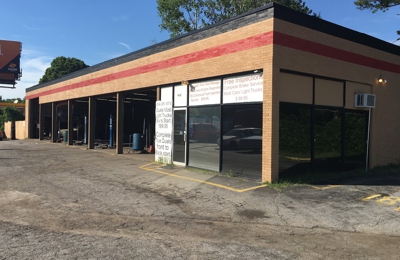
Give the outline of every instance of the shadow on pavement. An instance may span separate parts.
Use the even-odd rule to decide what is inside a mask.
[[[317,185],[357,185],[380,186],[400,186],[400,166],[387,166],[383,167],[379,167],[368,172],[358,171],[351,172],[325,173],[319,173],[310,174],[312,173],[303,174],[299,173],[295,174],[293,173],[285,175],[286,174],[281,175],[280,181],[284,181],[297,183]]]

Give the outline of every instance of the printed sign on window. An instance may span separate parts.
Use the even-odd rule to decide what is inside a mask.
[[[243,76],[233,77],[223,79],[223,104],[231,103],[254,102],[263,102],[263,77],[261,72],[256,74],[251,74]]]
[[[206,81],[197,83],[193,83],[189,84],[189,106],[207,105],[212,104],[220,104],[221,92],[221,80],[214,80],[212,81]]]
[[[179,85],[174,87],[174,106],[177,107],[183,106],[187,106],[187,85]]]
[[[156,101],[156,128],[155,151],[155,161],[163,163],[172,163],[172,142],[173,114],[172,101]]]

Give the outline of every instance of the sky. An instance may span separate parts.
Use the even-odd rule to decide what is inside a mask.
[[[26,88],[36,85],[53,59],[59,56],[72,57],[79,59],[91,66],[149,46],[169,39],[169,33],[165,31],[160,31],[161,20],[158,16],[156,0],[121,0],[117,1],[103,0],[99,1],[91,0],[34,0],[3,1],[0,5],[0,40],[22,41],[21,67],[23,72],[21,80],[16,84],[16,89],[8,89],[0,88],[0,95],[3,99],[24,98]],[[303,0],[310,9],[320,14],[322,19],[372,36],[389,42],[393,42],[400,37],[395,32],[400,29],[400,7],[395,7],[386,12],[373,13],[368,10],[358,10],[354,4],[354,0]],[[399,40],[394,44],[400,44]]]

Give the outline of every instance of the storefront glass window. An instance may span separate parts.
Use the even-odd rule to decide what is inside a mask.
[[[314,173],[322,173],[330,171],[338,172],[342,170],[342,159],[341,155],[342,147],[342,113],[340,108],[324,107],[315,107],[315,120],[314,129],[315,133],[314,142],[315,147],[314,158]]]
[[[219,171],[219,148],[217,143],[220,133],[220,106],[213,106],[209,107],[201,107],[189,108],[188,141],[189,141],[188,148],[189,148],[188,155],[188,165],[194,167],[216,171]]]
[[[300,173],[311,172],[311,105],[307,105],[290,103],[280,103],[279,148],[279,170],[281,176]]]
[[[346,124],[346,143],[345,141],[346,149],[346,170],[362,169],[366,167],[366,146],[368,123],[368,111],[346,110],[345,114]]]
[[[226,173],[231,173],[237,176],[242,176],[254,179],[261,179],[262,153],[262,104],[258,104],[256,105],[227,105],[223,107],[223,122],[222,127],[223,131],[222,140],[218,139],[218,145],[222,147],[223,151],[223,158],[222,171]]]

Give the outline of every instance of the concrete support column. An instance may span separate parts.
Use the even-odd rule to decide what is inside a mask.
[[[51,142],[53,143],[57,142],[58,135],[57,112],[57,107],[55,102],[51,103],[51,107],[52,111],[51,116],[52,120],[51,137]]]
[[[74,118],[73,113],[74,115],[73,106],[73,102],[72,100],[68,100],[68,137],[67,135],[68,141],[68,145],[73,145],[73,133],[74,135],[73,126],[73,122]]]
[[[161,88],[159,87],[157,87],[156,92],[156,101],[160,101],[161,99]]]
[[[25,118],[26,124],[25,128],[26,132],[26,136],[29,140],[30,139],[33,137],[32,132],[32,126],[33,122],[32,115],[32,101],[28,99],[26,99],[25,104],[26,107],[25,112]]]
[[[44,106],[43,104],[39,104],[39,140],[44,140]]]
[[[87,135],[88,143],[88,148],[90,149],[94,149],[95,128],[96,106],[96,101],[95,97],[89,97],[88,110],[88,131]]]
[[[117,93],[117,99],[116,118],[116,153],[119,154],[123,154],[123,145],[124,125],[124,95],[121,93]]]

